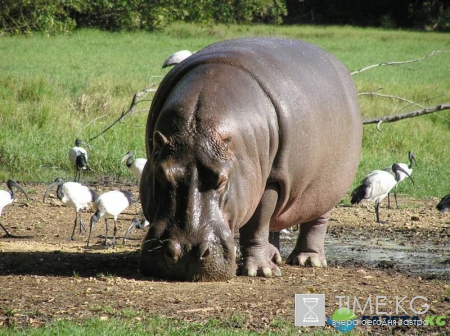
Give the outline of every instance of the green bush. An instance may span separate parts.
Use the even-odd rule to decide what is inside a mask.
[[[171,22],[176,21],[181,21],[201,23],[263,23],[280,24],[287,11],[283,0],[230,0],[226,1],[212,0],[183,0],[175,2],[170,0],[99,0],[95,1],[81,0],[4,0],[0,12],[0,28],[4,34],[19,34],[30,33],[34,31],[44,32],[48,34],[69,31],[83,27],[97,28],[111,31],[154,30],[161,29]]]
[[[69,31],[75,29],[76,23],[71,14],[77,10],[82,11],[85,1],[79,0],[3,0],[0,9],[0,27],[3,33],[16,34],[25,34],[37,31],[49,33]]]

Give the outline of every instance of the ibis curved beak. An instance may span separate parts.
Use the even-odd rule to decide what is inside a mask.
[[[412,167],[410,168],[414,167],[415,164],[416,166],[416,160],[412,152],[409,152],[410,167]]]
[[[45,192],[44,196],[43,197],[43,203],[45,203],[45,199],[52,188],[58,184],[56,182],[52,182],[49,186]]]
[[[122,164],[126,161],[131,157],[133,156],[133,152],[132,151],[128,151],[130,152],[127,152],[123,158],[121,160],[121,164]]]
[[[92,149],[92,147],[87,143],[81,140],[81,142],[82,144],[87,146],[91,151]]]
[[[14,182],[14,186],[24,194],[27,200],[27,202],[29,202],[29,198],[27,194],[21,186],[16,182]]]
[[[393,171],[395,171],[396,175],[396,180],[398,181],[400,178],[399,174],[398,176],[398,171],[401,171],[407,175],[411,180],[413,185],[414,185],[414,181],[413,179],[408,172],[406,172],[403,168],[402,169],[399,165],[395,164],[393,166]]]

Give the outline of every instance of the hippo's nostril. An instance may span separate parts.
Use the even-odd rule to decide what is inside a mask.
[[[200,260],[206,259],[209,255],[210,255],[211,251],[209,247],[210,246],[205,245],[202,249],[201,247],[200,254]]]
[[[165,251],[165,256],[169,259],[175,262],[178,261],[179,258],[181,254],[181,248],[180,243],[172,240],[170,240],[167,245]]]

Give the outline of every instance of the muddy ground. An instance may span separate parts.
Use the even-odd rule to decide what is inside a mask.
[[[357,327],[363,334],[432,334],[450,334],[450,214],[441,214],[434,209],[439,199],[417,200],[399,197],[401,209],[388,209],[383,205],[380,216],[387,221],[384,225],[376,223],[373,207],[338,205],[332,214],[326,244],[329,267],[325,269],[301,268],[282,264],[282,277],[269,279],[240,277],[221,283],[192,283],[172,282],[143,277],[138,271],[140,242],[146,233],[142,230],[135,230],[125,246],[121,245],[123,236],[138,208],[137,204],[127,209],[119,221],[119,244],[115,249],[101,246],[105,229],[103,222],[94,229],[91,247],[86,247],[87,234],[77,235],[75,241],[70,240],[74,217],[74,210],[61,205],[54,195],[43,204],[41,200],[47,185],[22,183],[32,200],[27,204],[23,203],[24,197],[20,195],[14,205],[5,208],[1,220],[11,233],[20,238],[0,238],[0,326],[39,326],[47,322],[65,318],[79,321],[91,317],[99,317],[105,319],[132,311],[138,314],[136,318],[158,316],[200,322],[213,318],[235,321],[236,330],[276,331],[280,321],[294,324],[294,294],[320,293],[326,295],[326,316],[331,315],[338,306],[338,295],[356,297],[364,304],[369,296],[385,296],[387,305],[382,307],[392,311],[395,307],[392,303],[396,296],[407,296],[406,302],[418,295],[425,296],[430,307],[426,315],[445,315],[449,317],[446,327]],[[137,188],[131,183],[125,186],[111,180],[92,186],[100,192],[118,188],[130,189],[137,196]],[[292,247],[296,233],[282,235],[282,253],[285,257]],[[91,214],[86,212],[82,214],[87,224]],[[405,309],[410,313],[409,304],[405,304]]]

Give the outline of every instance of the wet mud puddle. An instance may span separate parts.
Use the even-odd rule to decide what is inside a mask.
[[[450,278],[450,246],[442,246],[434,245],[429,243],[421,245],[409,245],[406,243],[398,243],[389,238],[384,238],[362,239],[358,237],[346,236],[340,233],[340,236],[327,235],[325,242],[325,252],[328,264],[332,266],[342,265],[360,267],[368,266],[385,269],[392,269],[429,278]],[[294,248],[297,238],[297,232],[281,233],[280,242],[281,247],[280,252],[284,260]]]

